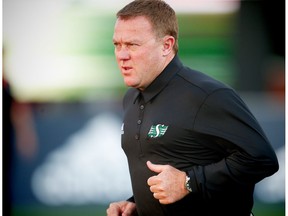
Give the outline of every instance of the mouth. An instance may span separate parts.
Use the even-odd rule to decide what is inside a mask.
[[[127,72],[133,69],[131,68],[133,67],[125,66],[121,66],[121,69],[123,73]]]

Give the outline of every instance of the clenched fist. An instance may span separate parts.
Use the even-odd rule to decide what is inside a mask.
[[[150,186],[150,190],[153,194],[154,198],[158,199],[161,204],[170,204],[175,202],[181,199],[186,196],[189,192],[186,188],[185,185],[186,173],[175,168],[169,165],[159,165],[153,164],[149,161],[147,161],[147,165],[150,170],[156,173],[157,173],[157,175],[150,177],[147,181],[148,185]]]

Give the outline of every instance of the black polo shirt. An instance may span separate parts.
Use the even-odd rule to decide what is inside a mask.
[[[123,100],[124,110],[124,115],[122,141],[122,147],[127,155],[133,190],[133,199],[136,203],[139,216],[184,215],[202,216],[207,215],[218,215],[248,216],[253,206],[253,192],[255,183],[277,171],[278,163],[275,154],[257,121],[247,107],[234,90],[204,74],[184,67],[176,55],[165,69],[143,92],[133,88],[129,89]],[[162,205],[153,196],[147,184],[147,179],[155,174],[148,169],[146,165],[147,159],[156,164],[167,164],[189,173],[193,192],[180,201],[170,205]]]

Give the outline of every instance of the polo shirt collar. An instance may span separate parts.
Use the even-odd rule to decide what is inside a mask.
[[[172,60],[160,74],[145,90],[141,92],[145,103],[149,101],[153,98],[159,93],[161,92],[161,90],[165,88],[165,87],[174,76],[183,66],[177,54],[176,54]]]

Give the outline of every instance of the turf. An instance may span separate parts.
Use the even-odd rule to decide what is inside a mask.
[[[107,205],[96,206],[92,206],[63,206],[58,207],[38,206],[16,206],[13,208],[12,215],[15,216],[52,216],[50,215],[57,216],[84,216],[82,215],[89,216],[106,216],[106,211]],[[285,216],[285,204],[281,203],[271,204],[261,203],[257,202],[254,207],[253,212],[255,216]]]

